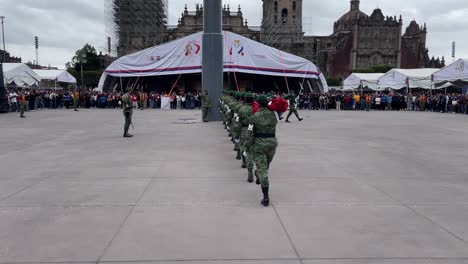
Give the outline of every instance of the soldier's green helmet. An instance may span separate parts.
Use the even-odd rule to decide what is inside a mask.
[[[257,101],[260,103],[264,102],[268,103],[268,97],[264,95],[261,95],[257,97]]]
[[[254,95],[252,93],[248,92],[246,93],[245,94],[245,98],[249,98],[253,99],[254,97]]]

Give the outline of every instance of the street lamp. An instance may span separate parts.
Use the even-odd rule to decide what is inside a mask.
[[[84,89],[84,81],[83,68],[83,64],[86,63],[87,63],[86,54],[85,52],[81,52],[79,55],[79,59],[81,68],[81,79],[82,89]]]
[[[3,50],[4,50],[3,54],[4,58],[3,62],[7,63],[6,58],[6,51],[5,42],[4,27],[4,22],[5,16],[0,16],[1,23],[2,27],[2,31],[3,43]]]

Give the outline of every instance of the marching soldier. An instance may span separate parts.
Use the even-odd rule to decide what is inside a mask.
[[[207,91],[204,91],[204,92],[201,99],[202,107],[202,114],[203,122],[208,122],[208,116],[209,108],[211,107],[210,103],[210,99]]]
[[[266,207],[269,206],[269,186],[268,171],[271,163],[275,155],[278,144],[276,133],[277,119],[276,114],[268,109],[268,105],[269,101],[267,97],[262,95],[257,98],[257,100],[260,105],[260,110],[252,117],[248,127],[246,140],[247,152],[252,154],[256,169],[256,174],[260,181],[263,197],[261,204]]]
[[[303,119],[299,117],[299,115],[296,108],[296,96],[293,91],[293,93],[285,97],[285,99],[289,100],[289,104],[290,110],[286,119],[286,122],[289,123],[290,123],[289,118],[290,118],[292,114],[296,114],[295,115],[299,121],[302,121]]]
[[[78,90],[75,90],[73,94],[73,99],[74,111],[79,111],[78,108],[79,98],[80,94],[79,94]]]
[[[125,119],[124,132],[123,137],[126,138],[130,138],[134,136],[128,133],[131,123],[132,125],[133,105],[132,98],[130,92],[131,94],[132,88],[130,87],[127,88],[127,93],[126,93],[122,96],[123,112]]]
[[[20,117],[21,118],[27,118],[24,115],[25,110],[26,106],[26,97],[24,92],[22,92],[21,94],[20,92],[19,101]]]
[[[239,123],[241,128],[240,141],[240,148],[242,155],[242,167],[248,169],[248,182],[251,183],[253,182],[253,169],[254,165],[253,163],[252,154],[247,150],[246,141],[247,133],[249,124],[254,113],[253,106],[254,98],[252,93],[245,93],[245,104],[241,108],[239,112]],[[261,183],[257,177],[257,184]]]

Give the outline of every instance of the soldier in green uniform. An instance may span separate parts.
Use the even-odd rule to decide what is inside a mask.
[[[253,109],[252,105],[254,100],[253,93],[245,93],[245,104],[241,108],[239,112],[239,123],[241,128],[240,141],[240,148],[242,155],[242,167],[248,169],[248,182],[253,183],[253,169],[254,165],[253,162],[252,155],[247,149],[246,142],[248,127],[250,123],[251,119],[253,115]],[[258,178],[257,179],[257,184],[261,184]]]
[[[202,116],[203,122],[208,122],[208,116],[209,108],[211,107],[210,100],[209,96],[207,91],[205,91],[202,96],[201,100],[202,106]]]
[[[79,111],[78,108],[80,93],[79,94],[78,90],[74,90],[76,91],[73,94],[73,99],[74,111]]]
[[[20,92],[19,100],[20,116],[20,118],[27,118],[24,115],[26,104],[26,97],[24,92],[22,92],[21,94]]]
[[[303,119],[299,117],[299,115],[296,108],[296,96],[293,92],[285,97],[284,99],[289,100],[289,106],[290,110],[286,119],[286,122],[290,123],[289,119],[292,114],[296,114],[295,115],[299,121],[302,121]]]
[[[128,138],[132,137],[134,136],[128,133],[131,123],[132,125],[133,105],[131,94],[132,89],[133,88],[129,87],[127,89],[127,93],[126,93],[122,96],[123,112],[125,119],[124,132],[123,137]]]
[[[241,157],[240,140],[241,128],[242,128],[239,122],[239,111],[243,104],[242,98],[244,93],[237,92],[235,95],[236,100],[234,101],[232,109],[233,113],[232,130],[234,145],[235,145],[234,149],[237,153],[236,159],[241,161]]]
[[[271,163],[275,155],[278,144],[276,133],[277,119],[275,114],[267,108],[269,101],[267,97],[262,95],[257,98],[257,100],[260,106],[260,110],[256,114],[252,116],[247,132],[246,144],[248,153],[251,153],[256,167],[256,172],[255,172],[259,179],[264,197],[260,203],[266,207],[269,206],[269,186],[268,171]]]

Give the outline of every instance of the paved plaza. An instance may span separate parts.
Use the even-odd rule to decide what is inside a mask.
[[[226,133],[220,123],[201,124],[199,111],[134,111],[135,138],[123,139],[123,116],[121,110],[84,110],[77,112],[63,110],[27,113],[28,119],[20,119],[18,114],[0,114],[0,263],[64,263],[218,264],[468,264],[468,116],[433,113],[395,112],[300,112],[306,117],[303,122],[281,123],[278,127],[279,148],[270,172],[272,206],[265,208],[260,205],[261,191],[258,186],[246,182],[246,172],[241,169]]]

